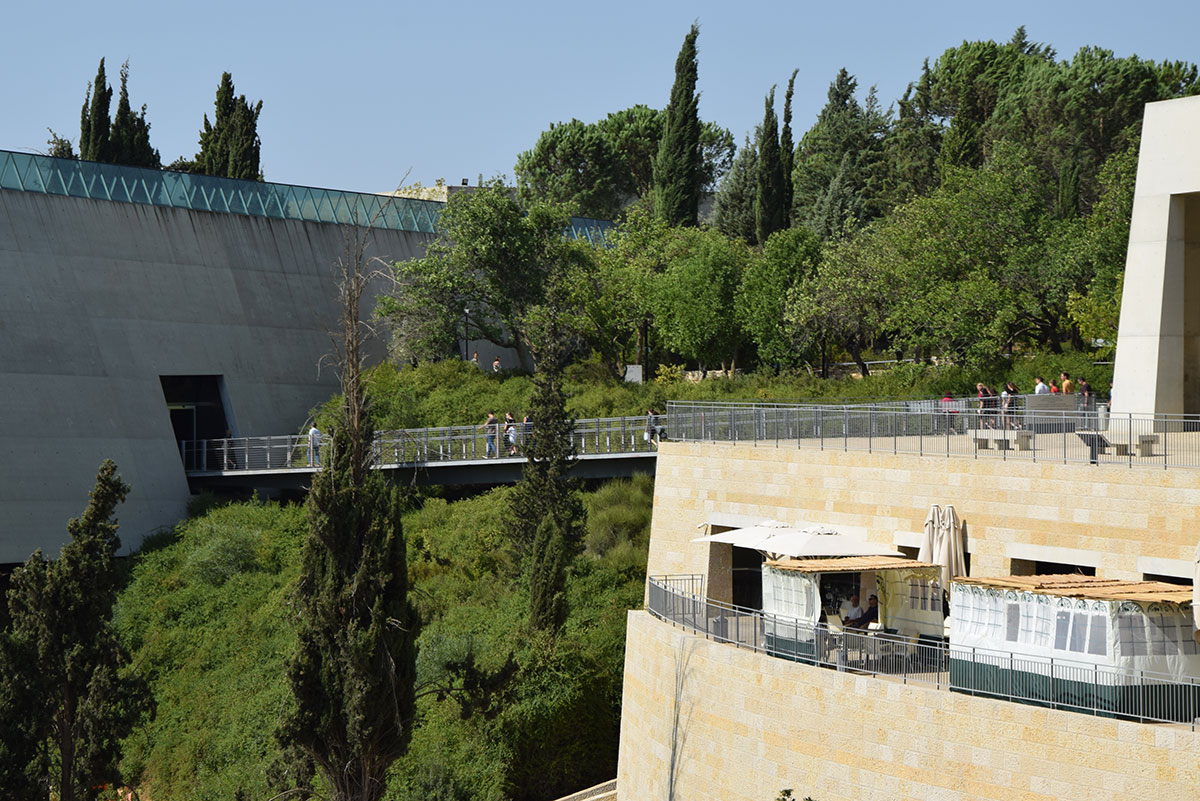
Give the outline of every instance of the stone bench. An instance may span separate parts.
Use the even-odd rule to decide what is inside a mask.
[[[1159,436],[1155,434],[1135,434],[1132,438],[1127,435],[1122,438],[1119,433],[1110,439],[1108,435],[1102,432],[1076,431],[1087,442],[1094,437],[1098,454],[1106,454],[1111,447],[1116,456],[1129,457],[1131,441],[1138,457],[1153,457],[1153,448],[1159,441]]]
[[[1009,450],[1014,442],[1018,450],[1027,451],[1032,450],[1033,432],[1024,430],[980,429],[971,433],[977,449],[990,449],[994,442],[997,449],[1002,451]]]

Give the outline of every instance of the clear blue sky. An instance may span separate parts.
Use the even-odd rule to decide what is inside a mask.
[[[864,88],[874,83],[886,107],[917,77],[922,62],[967,39],[1007,39],[1023,23],[1031,40],[1051,43],[1063,58],[1088,44],[1156,60],[1200,61],[1200,0],[979,2],[707,2],[509,3],[364,0],[338,3],[205,0],[193,3],[133,2],[36,4],[8,3],[0,19],[5,41],[0,50],[0,149],[44,152],[47,126],[77,142],[83,95],[102,55],[115,86],[121,61],[130,59],[130,100],[146,105],[152,140],[166,162],[195,153],[203,115],[210,112],[221,72],[231,71],[238,91],[264,103],[259,128],[267,180],[361,191],[385,191],[405,182],[512,174],[514,161],[551,122],[576,118],[589,122],[636,103],[665,106],[673,78],[674,60],[690,22],[699,20],[700,115],[730,128],[739,143],[761,117],[763,94],[798,68],[794,127],[801,133],[816,119],[832,77],[844,65]]]

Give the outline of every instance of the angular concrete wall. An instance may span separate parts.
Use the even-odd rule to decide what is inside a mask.
[[[22,561],[38,546],[54,553],[66,538],[65,522],[82,511],[100,461],[112,458],[133,490],[120,512],[122,541],[129,546],[182,516],[188,492],[160,382],[160,375],[223,375],[238,436],[297,432],[311,408],[336,391],[335,375],[317,363],[329,348],[326,332],[335,319],[333,262],[344,250],[341,226],[70,198],[0,190],[0,462],[0,562]],[[422,233],[375,231],[369,254],[394,260],[420,256],[431,237]]]
[[[1195,145],[1200,136],[1200,96],[1148,104],[1145,108],[1119,325],[1112,408],[1114,413],[1157,414],[1200,414],[1200,167],[1200,152]]]

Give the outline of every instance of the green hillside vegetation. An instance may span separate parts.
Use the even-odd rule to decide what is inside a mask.
[[[299,553],[308,524],[303,507],[251,502],[218,507],[179,525],[172,534],[147,542],[134,558],[133,579],[117,601],[116,625],[152,688],[159,710],[156,719],[125,742],[123,773],[132,779],[140,776],[149,798],[179,801],[269,797],[266,779],[277,749],[271,734],[289,696],[283,667],[295,648],[295,635],[288,622],[290,593],[299,572]]]
[[[404,518],[414,598],[423,622],[418,669],[419,710],[410,753],[394,769],[392,797],[406,799],[550,798],[612,777],[615,772],[626,610],[641,604],[653,482],[643,477],[630,481],[614,481],[583,495],[588,517],[585,552],[573,562],[568,576],[569,618],[557,641],[527,637],[523,625],[529,601],[520,565],[505,531],[509,487],[455,503],[429,497]],[[123,772],[155,799],[268,798],[285,787],[270,785],[278,774],[279,747],[271,735],[289,699],[284,667],[296,644],[289,611],[307,524],[303,507],[247,502],[212,508],[145,546],[133,559],[132,579],[119,598],[115,624],[153,690],[159,714],[125,742]]]

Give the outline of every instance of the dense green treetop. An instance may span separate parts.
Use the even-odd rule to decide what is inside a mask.
[[[653,301],[654,329],[664,345],[687,359],[699,363],[702,369],[733,366],[738,357],[741,334],[734,308],[735,296],[751,251],[743,242],[730,239],[712,229],[680,231],[674,236],[666,268],[656,280]]]
[[[757,233],[756,207],[758,180],[757,153],[753,143],[747,138],[744,145],[738,152],[715,198],[714,226],[724,235],[739,238],[752,246],[758,242]],[[784,182],[790,186],[790,177]]]
[[[571,215],[564,207],[537,202],[523,209],[498,179],[472,192],[454,194],[439,216],[439,238],[428,246],[425,258],[394,263],[395,290],[379,302],[378,313],[387,321],[393,333],[393,349],[402,357],[433,358],[450,352],[465,322],[470,328],[470,338],[488,340],[503,347],[516,348],[521,369],[532,373],[533,361],[530,349],[530,316],[544,300],[548,276],[570,263],[589,257],[589,247],[563,237]]]
[[[541,134],[533,149],[520,154],[515,168],[519,199],[526,204],[536,201],[564,203],[579,215],[615,220],[631,204],[640,199],[649,200],[653,187],[653,172],[662,137],[666,113],[637,104],[589,125],[578,121],[555,124]],[[703,190],[712,189],[729,170],[736,149],[731,132],[714,123],[701,121],[700,136],[701,165],[700,178]]]
[[[880,210],[865,190],[883,147],[883,138],[887,125],[887,116],[879,107],[873,89],[869,91],[864,103],[860,104],[855,97],[858,81],[842,68],[830,86],[827,101],[813,127],[803,135],[796,149],[793,171],[794,200],[793,219],[812,228],[825,238],[839,235],[847,222],[861,223],[878,216]]]
[[[264,180],[260,163],[261,142],[257,132],[257,124],[262,108],[262,101],[251,104],[244,95],[236,95],[231,73],[224,72],[216,92],[213,122],[205,114],[200,135],[200,150],[192,165],[194,171],[202,174],[249,180]]]
[[[541,200],[564,204],[576,215],[613,220],[620,210],[623,191],[628,191],[630,186],[613,143],[599,126],[589,126],[577,120],[552,126],[540,136],[534,149],[519,155],[516,167],[518,199],[524,204]]]
[[[784,165],[780,153],[778,122],[774,109],[775,91],[773,86],[765,100],[764,118],[757,132],[757,188],[755,204],[756,240],[765,243],[772,234],[787,227],[790,211],[784,204],[789,194],[784,185],[789,182],[784,173]]]
[[[109,135],[110,121],[110,105],[113,89],[108,85],[105,69],[105,60],[101,58],[95,79],[89,85],[88,90],[81,112],[80,139],[80,158],[91,161],[107,161],[110,153]]]
[[[796,336],[785,320],[786,301],[790,292],[801,280],[810,276],[820,262],[821,250],[818,237],[806,227],[779,230],[766,241],[761,256],[750,258],[746,264],[735,300],[735,310],[742,329],[755,346],[760,362],[791,367],[801,364],[802,345],[811,345],[811,339]]]
[[[108,117],[113,90],[107,83],[103,59],[101,59],[95,79],[90,85],[81,113],[80,158],[85,160],[153,168],[161,168],[159,153],[151,147],[149,139],[150,125],[146,119],[146,106],[142,106],[139,114],[133,112],[128,94],[129,61],[121,66],[119,102],[115,117],[111,121]],[[70,144],[51,132],[52,156],[73,158]]]
[[[696,43],[700,28],[694,23],[685,38],[676,62],[675,79],[667,108],[662,137],[654,166],[654,207],[656,215],[670,225],[696,226],[698,220],[699,194],[702,186],[701,159],[701,128],[698,111],[698,95],[696,90],[698,67]]]
[[[783,193],[782,204],[785,215],[785,227],[790,227],[794,199],[793,178],[792,179],[795,153],[792,126],[792,102],[794,94],[794,86],[798,68],[789,76],[785,97],[780,137],[780,153],[783,181]]]

